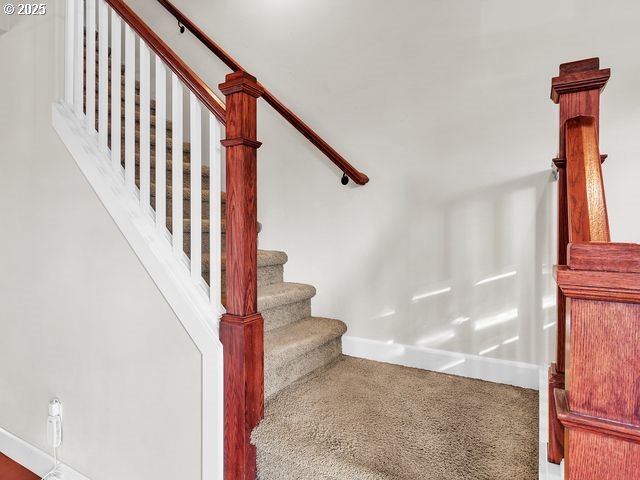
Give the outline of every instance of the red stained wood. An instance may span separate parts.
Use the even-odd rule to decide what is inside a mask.
[[[256,139],[256,100],[262,91],[253,77],[244,72],[236,72],[227,76],[227,81],[219,86],[227,100],[227,118],[226,139],[222,142],[226,149],[226,249],[227,255],[226,276],[227,294],[226,303],[227,313],[235,315],[248,315],[256,312],[257,307],[257,149],[260,144]]]
[[[554,102],[559,104],[559,141],[558,156],[554,161],[558,171],[558,265],[566,265],[566,251],[569,241],[569,222],[565,138],[565,122],[574,116],[587,115],[596,118],[596,132],[598,127],[600,93],[610,75],[609,69],[600,70],[598,57],[560,65],[559,76],[552,79],[551,97]],[[558,287],[557,298],[556,362],[552,367],[554,374],[549,377],[549,389],[564,387],[566,356],[566,328],[567,302],[562,290]],[[548,447],[548,460],[554,463],[559,463],[563,457],[562,436],[562,426],[553,414],[555,407],[553,396],[549,394],[549,423],[550,441]]]
[[[360,185],[366,184],[369,180],[368,176],[358,170],[341,155],[308,125],[264,87],[260,86],[263,90],[262,98],[273,108],[289,123],[335,164],[343,172],[356,183]],[[176,19],[222,61],[235,72],[246,70],[183,13],[167,0],[158,0]]]
[[[640,461],[640,245],[607,243],[570,244],[568,251],[568,266],[559,266],[556,270],[557,282],[571,302],[570,358],[565,391],[555,390],[557,414],[565,429],[565,478],[572,480],[618,479],[623,480],[638,479]]]
[[[40,478],[5,455],[0,452],[0,479],[5,480],[36,480]]]
[[[226,313],[220,321],[220,338],[224,348],[224,406],[225,410],[224,431],[224,480],[256,480],[256,452],[250,441],[251,432],[262,418],[264,413],[264,328],[262,316],[257,311],[257,149],[260,145],[256,138],[257,122],[256,102],[262,91],[255,78],[244,72],[236,72],[226,76],[226,82],[220,85],[220,90],[226,95],[227,113],[226,138],[222,142],[226,149]]]
[[[569,405],[565,391],[557,388],[554,392],[555,403],[557,408],[558,415],[564,425],[574,430],[582,430],[598,434],[602,434],[635,443],[640,445],[640,426],[635,425],[622,422],[607,420],[573,411],[569,409]]]
[[[555,393],[555,402],[557,406],[558,415],[567,431],[567,435],[571,438],[571,448],[566,458],[565,478],[569,480],[583,480],[620,479],[624,480],[637,479],[637,475],[640,470],[640,427],[619,422],[611,421],[571,411],[565,390],[557,389]]]
[[[609,421],[621,422],[640,427],[640,305],[612,301],[572,298],[572,311],[570,341],[571,346],[569,403],[571,411]]]
[[[556,408],[556,403],[553,399],[555,390],[564,388],[565,382],[564,374],[557,371],[556,363],[552,363],[549,368],[548,375],[549,381],[548,385],[549,405],[549,423],[551,427],[549,430],[549,439],[547,449],[547,457],[549,462],[560,464],[564,455],[563,441],[564,433],[564,429],[560,420],[557,415]]]
[[[603,181],[597,135],[595,117],[579,116],[567,120],[566,125],[567,182],[569,229],[569,238],[570,242],[610,241],[610,237]]]
[[[222,317],[220,324],[220,338],[224,348],[224,480],[256,480],[256,451],[250,440],[251,432],[264,416],[264,328],[262,315],[257,313],[249,316],[238,316],[226,314]]]
[[[629,243],[573,243],[569,246],[568,253],[568,266],[573,270],[583,270],[628,273],[640,273],[640,245]]]
[[[640,303],[640,275],[633,273],[629,273],[594,271],[586,271],[574,270],[565,266],[557,266],[556,271],[556,280],[567,298],[582,299],[605,300],[616,302]]]
[[[224,124],[226,120],[225,107],[224,102],[220,99],[214,93],[201,78],[197,76],[177,54],[167,46],[153,30],[128,6],[121,0],[105,0],[121,18],[128,25],[142,38],[150,49],[159,56],[162,60],[217,118]]]

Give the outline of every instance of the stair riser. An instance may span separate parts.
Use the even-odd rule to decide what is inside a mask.
[[[284,388],[318,369],[320,369],[335,362],[340,356],[342,352],[341,338],[338,338],[298,358],[291,362],[276,368],[268,364],[265,364],[265,399],[267,400],[271,398]]]
[[[301,301],[276,307],[269,309],[261,310],[264,321],[265,331],[272,330],[284,326],[311,316],[311,299],[307,299]]]
[[[263,267],[258,267],[258,277],[257,279],[258,287],[269,285],[283,281],[283,266],[265,266]],[[221,270],[221,277],[222,291],[226,292],[226,277],[224,267]],[[203,265],[203,277],[208,284],[210,277],[210,272]],[[185,245],[185,252],[187,252],[187,245]]]
[[[258,267],[258,286],[265,286],[283,282],[284,266],[282,265],[273,265],[269,266]]]
[[[283,281],[283,265],[277,266],[268,266],[258,267],[257,276],[257,281],[258,287],[266,286]],[[222,285],[223,291],[226,291],[226,277],[225,272],[226,271],[222,270]],[[205,273],[208,275],[208,272]]]

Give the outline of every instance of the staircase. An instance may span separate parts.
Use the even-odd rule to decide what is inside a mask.
[[[269,399],[287,386],[303,377],[336,361],[342,353],[341,338],[347,326],[339,320],[311,316],[311,299],[317,294],[314,286],[284,281],[284,266],[288,259],[286,252],[258,250],[257,259],[258,310],[263,314],[265,328],[264,349],[264,361],[265,369],[264,384],[265,400]],[[190,142],[182,142],[183,170],[183,246],[185,254],[190,258],[191,250],[191,188],[191,165],[190,160],[191,146]],[[208,283],[210,274],[210,255],[206,247],[210,242],[209,207],[210,193],[208,189],[210,170],[204,165],[201,172],[202,184],[202,276]],[[135,82],[135,179],[136,187],[140,188],[140,126],[141,112],[140,81]],[[223,273],[221,277],[223,305],[226,294],[225,276],[226,192],[221,192],[221,245],[223,249],[221,268]],[[156,196],[156,134],[150,134],[151,208],[155,208]],[[166,149],[168,158],[173,155],[172,124],[168,121],[166,125],[167,138]],[[121,128],[121,165],[125,169],[125,131]],[[166,190],[167,211],[172,212],[173,189],[169,186]],[[150,103],[150,120],[152,126],[156,127],[155,103],[152,99]],[[171,161],[167,161],[165,170],[168,185],[172,180],[173,170]],[[111,136],[113,119],[109,111],[108,134],[108,145],[111,149]],[[109,62],[108,100],[111,105],[111,62]],[[96,73],[99,68],[99,39],[96,35]],[[173,218],[169,215],[165,222],[170,233],[173,227]],[[121,70],[121,85],[125,86],[125,71],[124,66]],[[97,102],[95,128],[99,128]],[[125,118],[123,109],[120,121],[124,126]],[[85,83],[84,108],[86,112],[86,80]],[[86,38],[85,34],[85,61],[86,57]],[[96,98],[100,98],[97,90]]]
[[[317,292],[313,286],[283,281],[287,253],[257,249],[260,226],[257,217],[257,99],[261,97],[331,160],[342,172],[342,183],[366,184],[369,178],[350,164],[166,0],[158,0],[234,71],[220,87],[226,101],[221,100],[122,0],[67,0],[65,51],[65,100],[54,105],[53,125],[202,354],[202,478],[233,480],[373,479],[410,478],[513,478],[532,479],[536,468],[537,425],[535,392],[347,357],[342,354],[342,338],[347,326],[339,320],[311,316],[311,301]],[[511,463],[482,462],[487,451]],[[452,457],[452,446],[466,453]]]

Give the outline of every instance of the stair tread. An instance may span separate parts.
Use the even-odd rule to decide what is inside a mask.
[[[346,325],[341,320],[317,317],[310,317],[285,326],[265,332],[265,369],[269,369],[284,365],[309,352],[325,344],[342,336],[347,330]]]
[[[258,304],[258,311],[266,310],[277,307],[310,299],[315,296],[317,290],[313,286],[304,284],[285,282],[260,287],[258,290],[257,300]]]
[[[257,253],[257,268],[279,265],[284,265],[288,258],[285,252],[276,251],[258,250]],[[202,255],[202,260],[203,272],[209,272],[210,256],[207,252]],[[226,253],[221,254],[222,266],[222,270],[225,270],[226,260]]]

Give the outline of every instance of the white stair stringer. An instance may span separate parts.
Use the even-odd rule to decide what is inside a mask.
[[[88,134],[84,122],[80,120],[65,101],[55,102],[52,109],[52,121],[54,128],[94,190],[169,304],[202,355],[202,479],[211,480],[223,478],[223,365],[222,346],[219,340],[218,331],[219,318],[224,312],[223,305],[210,305],[204,280],[200,284],[192,282],[186,256],[182,259],[176,258],[172,252],[170,242],[156,227],[150,210],[143,212],[137,192],[125,186],[123,171],[114,171],[108,152],[100,151],[97,135]]]

